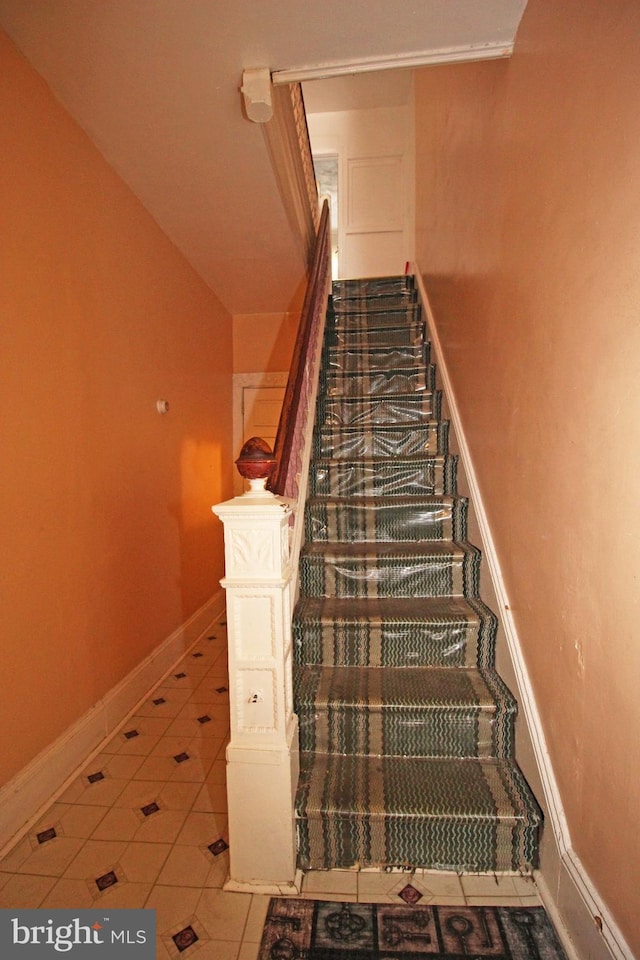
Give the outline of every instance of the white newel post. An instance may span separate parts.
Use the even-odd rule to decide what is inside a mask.
[[[221,585],[226,588],[230,700],[230,741],[226,752],[229,829],[230,876],[224,889],[290,893],[299,891],[299,874],[296,869],[296,848],[294,802],[299,770],[297,717],[293,710],[292,677],[290,520],[293,504],[264,490],[264,480],[251,480],[251,491],[211,508],[224,524],[226,570]]]

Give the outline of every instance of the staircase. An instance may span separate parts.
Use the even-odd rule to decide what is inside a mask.
[[[300,597],[294,613],[294,701],[299,720],[301,773],[296,801],[299,867],[306,870],[356,867],[445,869],[459,871],[529,871],[536,863],[541,813],[514,759],[515,701],[493,667],[497,619],[479,598],[480,551],[466,541],[467,501],[456,495],[456,458],[448,453],[448,421],[441,419],[441,401],[412,277],[335,282],[327,323],[305,518],[306,536],[299,567]]]

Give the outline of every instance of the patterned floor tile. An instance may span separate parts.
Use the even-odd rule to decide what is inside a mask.
[[[61,909],[73,907],[79,909],[87,909],[94,905],[96,896],[84,879],[72,879],[62,878],[57,881],[39,906],[48,909]]]
[[[83,879],[92,881],[106,874],[113,869],[128,846],[127,842],[121,842],[98,840],[87,840],[77,854],[70,862],[64,872],[64,877],[70,879]]]
[[[6,882],[0,887],[0,908],[37,908],[50,892],[57,881],[53,876],[13,875],[8,877]]]
[[[219,889],[206,889],[201,895],[195,913],[210,937],[219,940],[235,941],[239,944],[242,939],[251,903],[252,896],[248,894],[227,892]]]
[[[307,896],[321,895],[326,899],[331,899],[331,895],[335,894],[357,896],[358,892],[358,874],[353,871],[311,871],[306,874],[303,880],[302,895]]]
[[[226,816],[215,813],[194,811],[187,815],[183,823],[182,829],[176,839],[176,843],[194,845],[205,847],[221,837],[222,833],[226,830],[227,822]]]
[[[36,875],[61,876],[88,842],[81,838],[58,837],[47,843],[37,846],[20,865],[16,872]]]
[[[161,810],[148,817],[140,825],[135,835],[136,841],[151,843],[174,843],[182,828],[185,821],[186,815],[185,810]]]
[[[249,941],[258,944],[260,943],[265,920],[269,907],[270,897],[254,894],[252,899],[248,914],[243,938],[243,942]]]
[[[171,843],[154,843],[132,842],[126,848],[119,861],[129,882],[151,884],[155,883],[172,849]]]
[[[201,890],[197,888],[189,888],[176,885],[167,885],[155,884],[151,891],[145,906],[156,910],[156,931],[165,944],[171,933],[186,927],[192,918],[201,895]]]
[[[140,826],[141,822],[139,811],[131,809],[114,807],[109,809],[91,835],[93,840],[109,840],[124,841],[132,840]]]
[[[222,888],[228,874],[228,856],[223,855],[219,858],[215,857],[205,848],[193,845],[175,845],[171,850],[157,879],[159,884],[203,889],[207,887]]]

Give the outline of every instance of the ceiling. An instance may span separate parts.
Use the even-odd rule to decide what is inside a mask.
[[[240,90],[243,68],[269,66],[276,82],[398,67],[445,59],[504,55],[511,47],[527,0],[231,0],[0,0],[0,24],[72,115],[232,314],[284,311],[292,304],[304,270],[303,256],[282,205],[261,126],[243,116]],[[409,73],[369,75],[369,79],[317,81],[308,87],[308,109],[347,109],[399,96]]]

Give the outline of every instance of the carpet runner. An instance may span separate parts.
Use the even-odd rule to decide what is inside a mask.
[[[300,598],[294,612],[294,700],[300,728],[301,773],[296,802],[299,865],[303,870],[359,867],[447,869],[461,871],[530,871],[536,864],[541,813],[514,759],[515,701],[494,668],[496,618],[479,597],[481,551],[466,541],[467,501],[456,493],[457,458],[448,452],[448,422],[444,420],[420,306],[411,277],[334,282],[327,322],[305,517],[306,539],[299,565]]]
[[[566,960],[566,956],[543,907],[483,907],[352,903],[272,898],[267,913],[258,960],[421,960],[461,960],[467,956],[479,960],[486,957],[495,960]]]

